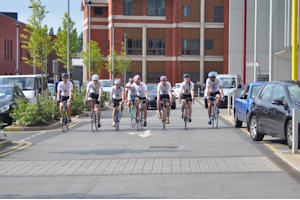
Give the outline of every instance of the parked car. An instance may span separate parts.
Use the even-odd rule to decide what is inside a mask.
[[[50,96],[53,96],[54,95],[54,91],[55,87],[54,89],[55,85],[52,83],[48,83],[48,91]]]
[[[179,98],[180,88],[181,83],[175,83],[174,87],[172,88],[173,94],[176,98]]]
[[[263,140],[264,135],[268,135],[285,139],[290,149],[292,146],[292,111],[294,108],[300,110],[300,82],[286,81],[281,81],[279,82],[269,82],[265,83],[263,87],[260,91],[258,95],[254,100],[251,106],[251,110],[248,116],[247,121],[247,127],[250,132],[250,136],[252,140],[257,141]],[[299,139],[300,142],[300,136]]]
[[[157,107],[157,84],[147,84],[148,96],[148,100],[147,109],[156,109]],[[171,105],[171,109],[176,109],[176,99],[174,95],[173,96],[173,101]]]
[[[110,92],[113,85],[113,84],[112,80],[106,79],[102,79],[99,81],[102,81],[103,88],[103,92],[108,92],[109,93]]]
[[[0,78],[0,85],[4,85],[19,84],[18,86],[20,87],[26,97],[27,98],[31,101],[36,101],[37,93],[36,91],[38,90],[38,94],[42,94],[40,93],[44,90],[45,92],[47,88],[47,78],[45,75],[37,74],[35,75],[1,75]]]
[[[9,115],[13,108],[13,105],[16,105],[16,100],[21,98],[22,99],[27,100],[21,89],[16,85],[1,85],[0,88],[0,121],[4,123],[11,124],[13,120],[12,119]]]
[[[255,82],[251,83],[248,83],[243,86],[239,91],[236,98],[235,97],[234,108],[234,115],[235,127],[238,128],[242,127],[242,123],[244,122],[245,124],[247,121],[247,116],[251,109],[251,105],[253,101],[253,100],[257,95],[262,87],[264,83],[265,82]]]
[[[241,80],[239,76],[235,74],[218,74],[217,77],[218,78],[221,80],[223,88],[223,93],[224,97],[222,98],[220,107],[222,107],[226,108],[228,105],[228,95],[235,90],[236,90],[239,88],[241,88]],[[207,97],[207,91],[205,86],[204,96],[205,98],[204,97],[205,108],[209,107],[208,106]]]

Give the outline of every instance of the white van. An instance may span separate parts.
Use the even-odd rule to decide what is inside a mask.
[[[241,87],[241,80],[239,76],[235,74],[218,74],[217,77],[218,78],[221,80],[223,88],[223,93],[224,97],[221,102],[221,107],[227,107],[228,103],[228,96],[231,92],[235,90],[239,87]],[[205,95],[205,106],[207,109],[207,91],[206,88],[204,93]]]
[[[36,100],[37,92],[36,92],[38,89],[38,93],[41,94],[42,90],[46,90],[47,88],[47,78],[48,77],[44,76],[44,83],[42,77],[44,75],[40,74],[35,74],[37,75],[1,75],[0,78],[0,85],[19,85],[27,99],[29,99],[30,101],[34,101]]]

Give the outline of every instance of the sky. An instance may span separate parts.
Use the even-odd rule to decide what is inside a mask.
[[[67,12],[68,2],[67,0],[41,0],[42,5],[46,6],[46,10],[49,11],[44,20],[42,25],[47,25],[48,28],[53,27],[55,35],[59,26],[62,26],[62,21],[64,13]],[[18,12],[18,20],[24,23],[28,23],[27,20],[32,13],[31,8],[27,8],[31,5],[29,0],[0,0],[0,12]],[[71,19],[75,22],[75,26],[77,29],[78,34],[83,31],[83,11],[80,10],[81,0],[70,0],[70,15]]]

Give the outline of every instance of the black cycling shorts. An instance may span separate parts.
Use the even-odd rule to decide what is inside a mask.
[[[217,92],[210,92],[210,96],[213,97],[214,97],[218,94],[221,94],[220,91],[215,91]]]
[[[62,102],[67,101],[69,100],[69,96],[60,96],[60,101],[58,102]]]
[[[91,93],[90,92],[89,97],[90,97],[95,100],[95,104],[100,104],[99,100],[98,102],[99,94]]]
[[[185,95],[186,94],[182,94],[181,99],[185,99],[187,101],[192,101],[192,97],[191,94]]]
[[[122,101],[122,99],[118,100],[116,99],[112,99],[113,106],[114,108],[119,106],[121,101]]]
[[[135,99],[135,100],[140,101],[144,103],[146,103],[146,97],[141,97],[137,96]]]
[[[167,102],[170,102],[170,98],[169,94],[160,94],[160,101],[165,100],[163,99],[167,99]]]

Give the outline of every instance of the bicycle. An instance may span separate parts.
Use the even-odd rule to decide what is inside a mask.
[[[66,133],[68,130],[69,129],[68,124],[68,112],[67,105],[67,101],[63,101],[62,117],[62,129],[63,133]]]
[[[166,123],[167,113],[167,109],[166,105],[168,101],[168,99],[164,98],[162,101],[163,116],[162,117],[163,130],[167,129],[166,128]]]
[[[143,105],[145,102],[145,100],[141,101],[139,99],[138,112],[137,114],[136,112],[136,116],[139,112],[139,117],[140,118],[136,117],[137,130],[140,131],[138,130],[143,130],[144,116],[144,112]]]
[[[119,131],[119,125],[121,116],[120,115],[120,109],[118,104],[116,107],[115,116],[114,121],[115,119],[115,127],[116,131]]]
[[[98,131],[98,112],[99,112],[95,105],[96,101],[97,100],[93,99],[88,101],[92,101],[93,103],[93,107],[91,111],[90,112],[91,126],[92,132]]]
[[[131,119],[131,124],[132,128],[134,128],[136,124],[136,114],[135,109],[134,102],[133,100],[129,109],[129,116]]]
[[[211,126],[217,129],[218,127],[218,121],[219,109],[217,105],[215,104],[217,104],[216,97],[212,97],[211,100],[213,101],[211,111]]]

